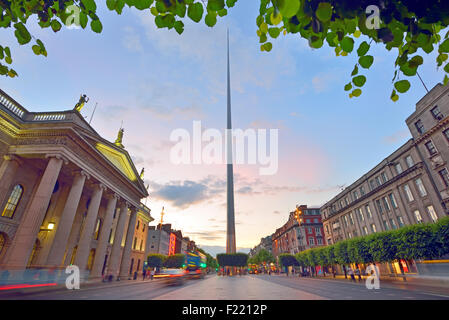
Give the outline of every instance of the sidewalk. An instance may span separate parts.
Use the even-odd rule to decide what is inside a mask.
[[[103,282],[102,279],[98,279],[92,280],[85,282],[80,283],[80,289],[89,289],[104,288],[106,287],[111,288],[116,287],[136,284],[155,283],[159,282],[164,279],[148,279],[144,280],[140,277],[135,280],[129,280],[127,279],[118,281],[114,280],[110,282]],[[15,294],[33,294],[43,292],[48,292],[50,291],[55,292],[60,291],[64,291],[68,290],[65,284],[59,284],[52,286],[40,286],[28,288],[23,288],[3,290],[0,291],[0,300],[4,296]]]
[[[384,287],[406,289],[410,290],[436,292],[434,293],[440,294],[449,295],[449,279],[445,277],[419,276],[413,275],[406,275],[406,281],[404,281],[402,276],[380,276],[380,288]],[[289,275],[290,278],[331,281],[351,283],[355,285],[361,285],[365,286],[367,276],[361,276],[362,280],[360,282],[357,275],[356,277],[356,282],[351,281],[349,274],[346,280],[345,275],[336,275],[335,279],[331,274],[325,276],[312,277],[300,277],[295,274],[294,276]],[[281,275],[276,274],[275,276],[286,277],[285,273]]]

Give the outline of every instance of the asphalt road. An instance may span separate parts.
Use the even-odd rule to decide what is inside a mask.
[[[188,280],[181,286],[168,286],[160,282],[142,282],[137,281],[118,284],[103,284],[96,287],[88,287],[77,290],[49,290],[45,292],[22,294],[1,294],[0,299],[27,300],[156,300],[300,300],[360,300],[430,300],[449,299],[449,290],[446,294],[427,292],[421,292],[405,286],[398,288],[386,287],[381,284],[381,288],[377,290],[368,290],[363,283],[354,283],[343,281],[280,276],[258,275],[253,275],[226,277],[212,275],[202,280]]]

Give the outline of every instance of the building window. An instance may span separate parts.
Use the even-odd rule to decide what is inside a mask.
[[[369,205],[365,205],[365,209],[367,213],[367,215],[369,219],[372,219],[372,215]]]
[[[382,184],[382,183],[378,175],[375,179],[378,187],[379,186]]]
[[[6,238],[4,234],[2,233],[0,233],[0,258],[3,250],[6,246]]]
[[[314,223],[319,223],[319,220],[316,218],[314,218]]]
[[[382,214],[383,213],[383,209],[381,205],[380,200],[376,200],[376,204],[378,208],[379,212],[379,214]]]
[[[322,239],[321,238],[317,238],[317,243],[318,245],[322,245],[323,243],[322,244]]]
[[[376,232],[376,228],[375,224],[371,224],[371,229],[374,234]]]
[[[358,193],[359,192],[355,191],[353,193],[354,200],[357,200],[358,198]]]
[[[312,231],[312,228],[308,227],[307,230],[308,233],[310,234],[314,233]]]
[[[433,143],[431,142],[433,141],[429,141],[425,143],[425,145],[428,151],[431,156],[437,153],[437,151]]]
[[[363,231],[363,235],[368,235],[368,230],[366,226],[365,225],[362,229]]]
[[[397,209],[398,207],[397,203],[395,199],[394,194],[392,194],[392,193],[388,195],[391,203],[393,207],[393,208]]]
[[[360,192],[362,196],[365,194],[365,191],[363,186],[360,187]]]
[[[309,238],[309,245],[314,245],[315,243],[314,242],[314,238]]]
[[[384,204],[384,206],[386,210],[386,211],[390,211],[391,209],[389,204],[387,200],[387,197],[383,197],[382,199]]]
[[[349,216],[350,217],[350,221],[351,225],[354,225],[354,221],[352,211]]]
[[[420,213],[419,210],[415,210],[414,213],[416,219],[418,223],[422,223],[422,218]]]
[[[403,171],[400,163],[397,163],[395,166],[395,167],[397,174],[401,174]]]
[[[134,238],[133,246],[133,250],[136,250],[137,241],[137,237]]]
[[[141,239],[140,246],[139,250],[142,251],[143,247],[143,240],[142,241]]]
[[[406,196],[409,202],[414,201],[414,198],[409,186],[408,185],[407,183],[405,186],[404,184],[404,190],[406,194]]]
[[[369,184],[370,183],[371,190],[374,190],[376,187],[374,180],[370,180]]]
[[[447,140],[449,141],[449,129],[447,129],[443,131],[443,133]]]
[[[402,216],[397,216],[399,224],[399,227],[403,227],[404,226],[404,222]]]
[[[383,220],[383,223],[385,230],[389,230],[389,226],[387,221],[385,220]]]
[[[110,232],[108,240],[108,243],[111,244],[112,244],[112,233],[113,231],[111,227]]]
[[[421,196],[422,197],[427,196],[427,192],[421,179],[422,178],[419,178],[415,180],[415,182]]]
[[[348,218],[345,214],[344,218],[344,222],[346,227],[348,226]]]
[[[419,121],[415,122],[415,126],[418,132],[418,133],[422,134],[426,131],[425,130],[421,120],[417,120]]]
[[[411,168],[414,164],[413,158],[409,155],[405,158],[408,168]]]
[[[315,234],[317,235],[321,235],[321,229],[317,227],[315,229]]]
[[[140,224],[140,220],[138,220],[137,223],[136,229],[139,229]]]
[[[11,193],[5,206],[1,216],[3,217],[10,218],[12,219],[17,207],[23,193],[23,187],[20,185],[16,185],[13,189]]]
[[[439,171],[439,172],[441,179],[442,177],[443,182],[447,188],[448,186],[449,188],[449,173],[447,169],[445,168]]]
[[[388,180],[387,176],[384,171],[383,173],[382,171],[381,176],[383,183],[387,182]]]
[[[440,120],[443,119],[443,115],[440,111],[438,106],[435,106],[435,107],[431,109],[431,112],[433,116],[436,120]]]
[[[390,219],[390,223],[393,229],[397,229],[397,227],[395,221],[392,219]]]
[[[361,221],[364,221],[365,219],[361,208],[358,208],[357,210]]]
[[[427,206],[427,211],[431,218],[433,222],[436,222],[438,219],[438,217],[433,207],[434,206]]]
[[[346,206],[349,205],[349,202],[347,197],[345,197],[345,200],[344,198]]]

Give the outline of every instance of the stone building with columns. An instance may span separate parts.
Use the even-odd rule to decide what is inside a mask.
[[[115,278],[129,274],[137,223],[146,225],[139,228],[140,232],[148,232],[148,222],[152,221],[149,208],[141,204],[141,199],[149,196],[145,186],[122,142],[123,129],[114,144],[105,140],[86,122],[77,109],[59,112],[31,113],[0,89],[0,270],[23,270],[29,268],[63,268],[70,264],[76,265],[91,278],[100,278],[103,274]],[[142,258],[148,246],[144,243],[138,245]]]

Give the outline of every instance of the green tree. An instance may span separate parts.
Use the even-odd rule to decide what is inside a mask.
[[[173,254],[175,255],[171,255],[166,258],[163,264],[164,267],[169,268],[180,268],[184,265],[185,261],[185,255],[183,254]]]
[[[279,259],[281,266],[285,267],[294,266],[299,266],[299,264],[295,257],[293,255],[285,253],[279,255]]]
[[[437,257],[440,257],[444,255],[449,254],[449,217],[445,217],[447,218],[440,219],[437,223],[435,223],[433,227],[433,231],[435,239],[435,253]]]
[[[395,235],[394,237],[396,231],[388,231],[386,232],[376,233],[372,235],[371,240],[369,244],[370,249],[370,253],[372,256],[374,261],[379,262],[390,262],[396,259],[397,248],[396,246]]]
[[[282,35],[293,34],[308,41],[310,48],[319,49],[326,44],[335,50],[336,56],[346,56],[354,52],[356,62],[351,75],[351,81],[345,85],[344,89],[349,92],[349,97],[358,97],[362,93],[361,88],[366,82],[366,76],[360,73],[373,65],[374,56],[369,52],[373,42],[388,51],[394,50],[397,58],[391,71],[393,76],[391,99],[397,102],[399,93],[407,92],[411,86],[407,77],[417,76],[419,67],[424,64],[424,58],[436,52],[436,66],[444,68],[445,74],[443,81],[445,85],[449,80],[448,73],[449,33],[443,32],[449,23],[449,11],[445,2],[440,0],[429,0],[425,2],[396,0],[382,1],[324,0],[260,0],[259,14],[256,20],[257,30],[261,50],[269,52],[273,47],[272,41]],[[47,52],[42,41],[31,34],[26,26],[36,22],[41,28],[51,28],[53,32],[57,32],[65,25],[69,26],[74,24],[84,29],[89,25],[93,32],[102,33],[103,26],[97,14],[97,0],[29,0],[27,1],[0,1],[0,27],[12,31],[20,45],[26,45],[33,41],[32,49],[35,54],[47,56]],[[227,15],[228,9],[234,6],[238,0],[105,0],[109,10],[121,14],[125,6],[139,10],[145,11],[154,16],[155,25],[159,28],[173,29],[180,34],[184,31],[184,19],[196,22],[203,21],[209,27],[213,27],[217,22],[218,18]],[[18,73],[9,67],[13,61],[9,46],[0,46],[0,74],[15,77]],[[369,5],[376,5],[380,15],[379,19],[373,18],[371,10],[367,10]],[[423,57],[421,51],[427,55]]]
[[[166,258],[167,257],[161,254],[150,254],[147,259],[147,264],[149,268],[158,268],[162,267],[164,262]]]

